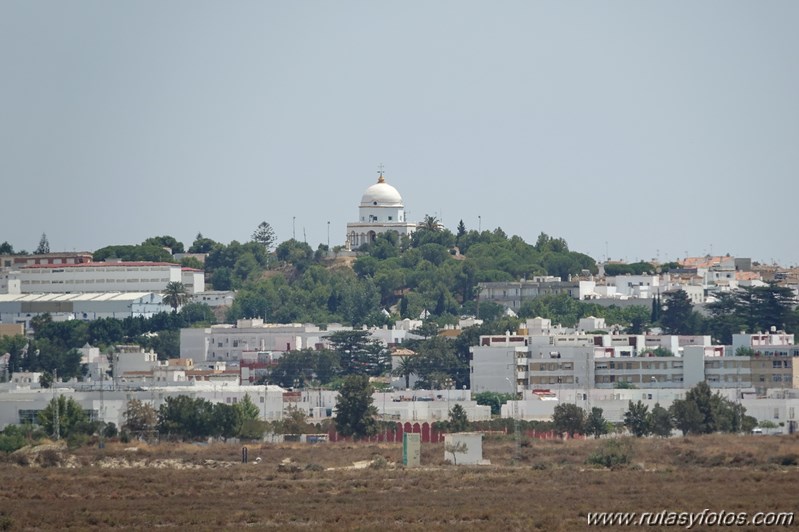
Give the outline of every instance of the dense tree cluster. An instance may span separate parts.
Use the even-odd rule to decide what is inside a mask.
[[[12,374],[18,371],[29,371],[44,372],[51,375],[57,372],[59,379],[68,379],[82,376],[81,355],[77,350],[87,344],[106,349],[116,344],[137,344],[147,349],[153,349],[163,359],[179,357],[179,329],[199,324],[208,324],[216,322],[214,316],[207,304],[191,303],[183,306],[178,313],[159,313],[148,319],[140,317],[123,319],[103,318],[90,321],[72,320],[57,322],[52,320],[48,313],[34,317],[31,322],[33,333],[33,339],[20,335],[0,337],[0,353],[10,353],[8,372]]]
[[[640,437],[652,434],[659,436],[669,436],[675,427],[684,434],[705,434],[717,432],[739,433],[751,431],[757,423],[755,418],[746,415],[746,410],[741,404],[730,401],[717,392],[713,394],[706,382],[701,382],[687,392],[685,398],[673,401],[668,410],[656,403],[651,412],[641,400],[635,403],[630,401],[624,417],[624,425],[635,436]]]
[[[545,295],[524,302],[518,312],[520,318],[545,317],[557,323],[567,327],[575,327],[580,319],[591,316],[605,319],[608,325],[618,325],[623,329],[632,334],[641,334],[651,324],[650,315],[650,310],[643,306],[618,307],[614,305],[604,306],[575,299],[566,294]]]
[[[242,245],[219,246],[206,261],[206,271],[216,289],[241,288],[228,319],[257,316],[276,322],[337,322],[355,325],[380,325],[388,321],[382,309],[387,309],[397,318],[416,318],[425,310],[441,323],[453,322],[458,314],[476,313],[477,283],[484,281],[509,281],[532,275],[547,274],[565,277],[586,271],[596,273],[597,266],[591,257],[570,251],[565,241],[542,234],[535,245],[529,245],[517,236],[508,238],[500,228],[494,231],[468,231],[461,222],[457,235],[451,232],[429,215],[424,224],[409,238],[401,238],[394,231],[378,235],[375,241],[360,248],[361,254],[351,268],[329,268],[328,256],[322,248],[314,252],[306,243],[290,240],[277,245],[271,268],[277,274],[265,276],[256,268],[256,275],[233,272],[231,263],[238,255],[230,249],[247,253]],[[484,303],[480,313],[496,317],[502,310],[495,305]],[[213,253],[233,255],[225,264],[212,257]],[[254,263],[261,267],[266,263],[253,254]]]
[[[685,399],[674,400],[669,410],[675,427],[685,434],[704,434],[718,432],[727,432],[732,433],[749,432],[756,426],[757,422],[755,418],[746,415],[746,409],[739,403],[732,402],[721,396],[717,391],[714,395],[706,382],[701,382],[686,393]]]
[[[259,413],[258,407],[253,404],[248,394],[242,401],[234,404],[215,403],[199,398],[194,399],[184,395],[174,397],[167,397],[164,403],[158,408],[156,427],[159,434],[166,439],[179,439],[185,441],[214,437],[225,439],[233,437],[254,437],[246,432],[253,422],[258,421]],[[137,414],[127,416],[127,428],[134,432],[135,428],[131,423],[131,419],[135,419],[141,414],[142,404],[129,404],[129,412],[132,408]]]
[[[710,316],[704,317],[695,310],[686,292],[681,289],[664,294],[660,308],[654,309],[658,317],[658,323],[666,334],[709,334],[717,342],[729,345],[732,341],[732,335],[743,330],[751,332],[766,331],[773,327],[790,332],[799,331],[799,309],[795,309],[797,301],[791,289],[773,283],[760,287],[744,287],[733,292],[719,294],[717,301],[706,305]]]

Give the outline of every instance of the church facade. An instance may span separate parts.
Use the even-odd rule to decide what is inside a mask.
[[[381,171],[378,182],[367,188],[363,194],[359,207],[358,222],[347,223],[347,249],[356,250],[364,244],[373,242],[378,235],[390,231],[396,231],[400,236],[409,235],[416,230],[417,224],[406,220],[403,200],[397,189],[387,183]]]

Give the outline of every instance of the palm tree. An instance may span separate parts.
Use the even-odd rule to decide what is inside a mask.
[[[393,376],[404,377],[405,381],[405,388],[410,389],[410,376],[416,373],[416,367],[412,356],[400,356],[398,364],[391,372]]]
[[[434,216],[429,215],[425,215],[424,219],[422,223],[422,228],[427,231],[436,232],[441,230],[441,225],[438,219]]]
[[[171,306],[174,312],[176,312],[178,308],[188,302],[190,298],[189,294],[187,293],[185,285],[180,282],[174,281],[168,283],[162,293],[163,298],[163,302]]]

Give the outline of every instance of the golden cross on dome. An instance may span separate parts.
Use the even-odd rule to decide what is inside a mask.
[[[384,166],[381,162],[378,167],[378,172],[379,176],[378,183],[384,183],[385,181],[383,174],[384,174]]]

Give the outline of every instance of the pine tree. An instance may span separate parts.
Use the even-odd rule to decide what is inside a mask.
[[[274,231],[270,224],[265,221],[262,221],[252,235],[252,240],[263,245],[268,253],[270,251],[276,241],[276,236]]]
[[[337,431],[344,436],[352,436],[357,439],[374,435],[377,431],[377,423],[375,418],[377,411],[372,398],[373,389],[367,376],[361,375],[352,375],[347,377],[339,392],[336,408],[335,422]]]
[[[459,242],[461,238],[465,235],[466,235],[466,228],[464,223],[463,220],[460,220],[457,229],[456,239]]]
[[[45,233],[42,233],[40,241],[37,248],[34,252],[34,254],[46,254],[50,253],[50,249],[49,242]]]

